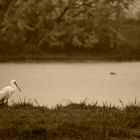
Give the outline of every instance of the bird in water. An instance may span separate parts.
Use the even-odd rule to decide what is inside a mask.
[[[116,75],[118,73],[112,72],[110,72],[110,75]]]
[[[14,94],[15,92],[18,88],[21,93],[21,90],[18,85],[17,86],[16,80],[11,80],[10,82],[10,86],[4,87],[4,88],[0,90],[0,104],[3,104],[5,102],[8,106],[8,99],[12,96],[13,92]]]

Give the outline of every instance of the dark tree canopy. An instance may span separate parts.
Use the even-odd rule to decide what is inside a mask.
[[[133,5],[136,0],[4,0],[0,3],[3,8],[1,12],[1,20],[2,18],[1,27],[1,37],[3,41],[7,41],[13,46],[18,46],[18,50],[24,50],[28,45],[28,50],[31,44],[35,46],[31,49],[37,50],[41,50],[45,51],[49,48],[50,49],[62,49],[60,50],[71,48],[93,48],[99,43],[105,46],[112,47],[125,41],[124,37],[121,33],[122,28],[124,28],[123,21],[128,10],[131,5]]]

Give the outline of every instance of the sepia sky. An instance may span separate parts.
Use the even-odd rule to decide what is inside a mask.
[[[128,16],[133,18],[137,18],[136,14],[139,10],[140,12],[140,0],[138,0],[138,2],[134,5],[136,6],[132,7],[133,8],[129,11],[131,12],[128,12]]]
[[[136,12],[140,10],[140,0],[136,3],[136,7],[134,8],[134,12]]]

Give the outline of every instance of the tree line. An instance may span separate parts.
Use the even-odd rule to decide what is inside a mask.
[[[127,42],[122,31],[123,30],[128,28],[129,24],[126,24],[126,16],[127,12],[132,5],[137,1],[135,0],[0,0],[0,54],[34,54],[57,53],[88,53],[95,54],[102,53],[100,54],[109,53],[118,53],[122,52],[124,48],[123,46],[127,45]]]

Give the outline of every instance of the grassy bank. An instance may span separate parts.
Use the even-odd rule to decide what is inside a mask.
[[[121,108],[105,104],[102,106],[98,106],[97,103],[88,104],[84,101],[80,103],[70,103],[66,106],[58,105],[54,108],[40,107],[41,106],[36,107],[31,104],[15,104],[9,107],[0,107],[0,139],[7,140],[121,140],[140,139],[140,108],[139,104],[132,104]]]

